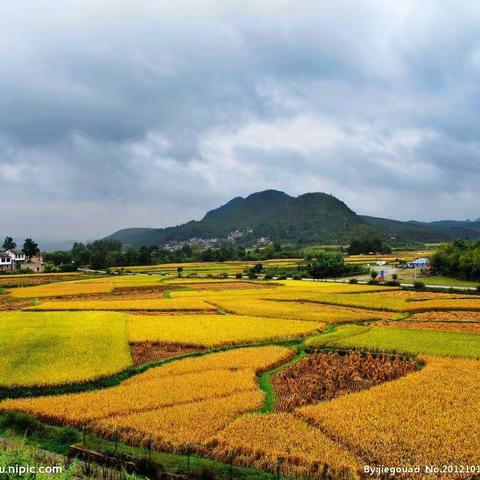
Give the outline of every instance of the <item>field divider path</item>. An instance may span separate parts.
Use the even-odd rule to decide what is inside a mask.
[[[25,398],[85,392],[110,388],[118,385],[123,382],[152,368],[164,366],[170,363],[190,358],[199,357],[211,354],[237,349],[259,347],[273,345],[288,347],[294,347],[298,345],[311,335],[276,341],[271,340],[234,345],[226,345],[221,347],[209,349],[202,349],[182,355],[171,357],[137,366],[130,367],[114,375],[82,383],[53,386],[37,387],[0,387],[0,401],[8,399]]]
[[[271,379],[272,375],[297,362],[307,355],[302,343],[300,343],[295,346],[297,351],[293,357],[285,362],[270,369],[260,374],[258,381],[259,388],[265,393],[265,405],[260,409],[260,413],[265,414],[274,412],[276,400],[272,385]]]

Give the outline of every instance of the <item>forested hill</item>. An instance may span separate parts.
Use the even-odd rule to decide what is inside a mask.
[[[200,221],[191,221],[185,224],[173,227],[155,229],[149,228],[129,228],[121,230],[108,237],[119,240],[125,245],[132,246],[152,245],[178,247],[185,243],[199,243],[212,248],[225,243],[248,246],[271,242],[305,244],[320,244],[345,243],[356,237],[367,236],[377,236],[407,241],[437,242],[457,238],[480,238],[480,222],[404,222],[381,218],[358,215],[343,202],[331,195],[324,193],[308,193],[295,197],[276,190],[267,190],[255,193],[245,198],[239,197],[234,198],[224,205],[208,212]]]
[[[295,198],[277,190],[267,190],[245,197],[237,197],[220,207],[210,211],[199,221],[192,221],[179,226],[160,229],[138,228],[128,228],[115,233],[108,238],[117,239],[128,245],[161,245],[187,241],[193,238],[211,241],[226,241],[240,245],[251,245],[264,241],[304,243],[330,243],[343,242],[357,236],[375,233],[375,228],[369,225],[343,202],[332,196],[324,193],[306,193]]]

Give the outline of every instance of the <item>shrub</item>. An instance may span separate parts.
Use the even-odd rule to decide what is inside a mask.
[[[135,462],[136,466],[136,470],[138,474],[144,475],[148,478],[153,479],[158,479],[163,478],[163,472],[165,471],[164,466],[153,461],[146,457],[143,457]]]
[[[273,278],[274,277],[270,274],[266,274],[264,277],[265,280],[272,280]]]
[[[350,284],[358,284],[358,279],[356,278],[351,278],[349,281]]]
[[[37,431],[41,431],[43,427],[41,423],[33,416],[29,414],[12,411],[6,413],[2,423],[4,427],[10,428],[19,432],[27,434],[30,434]]]
[[[369,283],[367,284],[372,285],[378,285],[378,281],[375,279],[373,278],[367,282]]]
[[[392,280],[393,281],[389,281],[385,282],[385,285],[388,286],[400,286],[400,283],[396,281]]]
[[[239,272],[240,273],[236,273],[235,276],[236,279],[241,279],[243,276],[243,274]]]
[[[257,279],[258,277],[258,275],[254,273],[249,273],[248,278],[251,279]]]
[[[79,436],[78,432],[74,429],[70,427],[63,427],[60,431],[58,435],[58,441],[65,445],[70,445],[75,443],[79,440]]]
[[[283,274],[284,275],[279,275],[278,278],[280,280],[286,280],[287,278],[287,276]]]
[[[424,290],[425,288],[425,283],[421,281],[415,281],[413,285],[413,288],[416,290]]]
[[[297,274],[298,275],[294,275],[293,278],[292,276],[293,280],[302,280],[302,276]]]

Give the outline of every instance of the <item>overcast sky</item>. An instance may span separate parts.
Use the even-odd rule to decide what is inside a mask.
[[[205,1],[127,0],[14,0],[0,3],[0,163],[1,235],[32,236],[42,238],[83,239],[106,235],[120,228],[135,226],[165,226],[196,218],[234,197],[273,187],[293,195],[319,190],[336,195],[358,213],[408,220],[463,219],[480,217],[480,2],[468,0],[256,0]]]

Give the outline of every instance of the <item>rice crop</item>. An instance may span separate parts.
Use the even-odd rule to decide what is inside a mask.
[[[192,315],[156,316],[130,315],[128,322],[129,337],[131,342],[144,342],[149,341],[167,343],[173,343],[181,345],[212,347],[239,343],[292,338],[314,333],[325,329],[326,325],[316,322],[310,322],[298,320],[281,320],[270,318],[230,315]]]
[[[337,439],[353,452],[375,464],[405,466],[428,465],[477,465],[480,448],[480,424],[478,420],[480,413],[480,363],[475,360],[439,358],[427,358],[426,367],[419,371],[361,392],[340,397],[328,402],[300,408],[296,411],[310,422],[317,425],[330,436]],[[446,475],[441,478],[454,478],[454,475]]]
[[[138,311],[162,311],[166,312],[175,311],[215,311],[216,308],[200,299],[162,299],[151,298],[147,299],[111,300],[76,300],[54,301],[46,301],[28,308],[28,310],[45,311]]]
[[[9,387],[18,386],[36,386],[66,384],[85,381],[113,374],[128,367],[132,362],[129,351],[125,316],[121,314],[98,312],[88,312],[82,313],[68,312],[41,313],[12,311],[0,313],[0,385]]]

